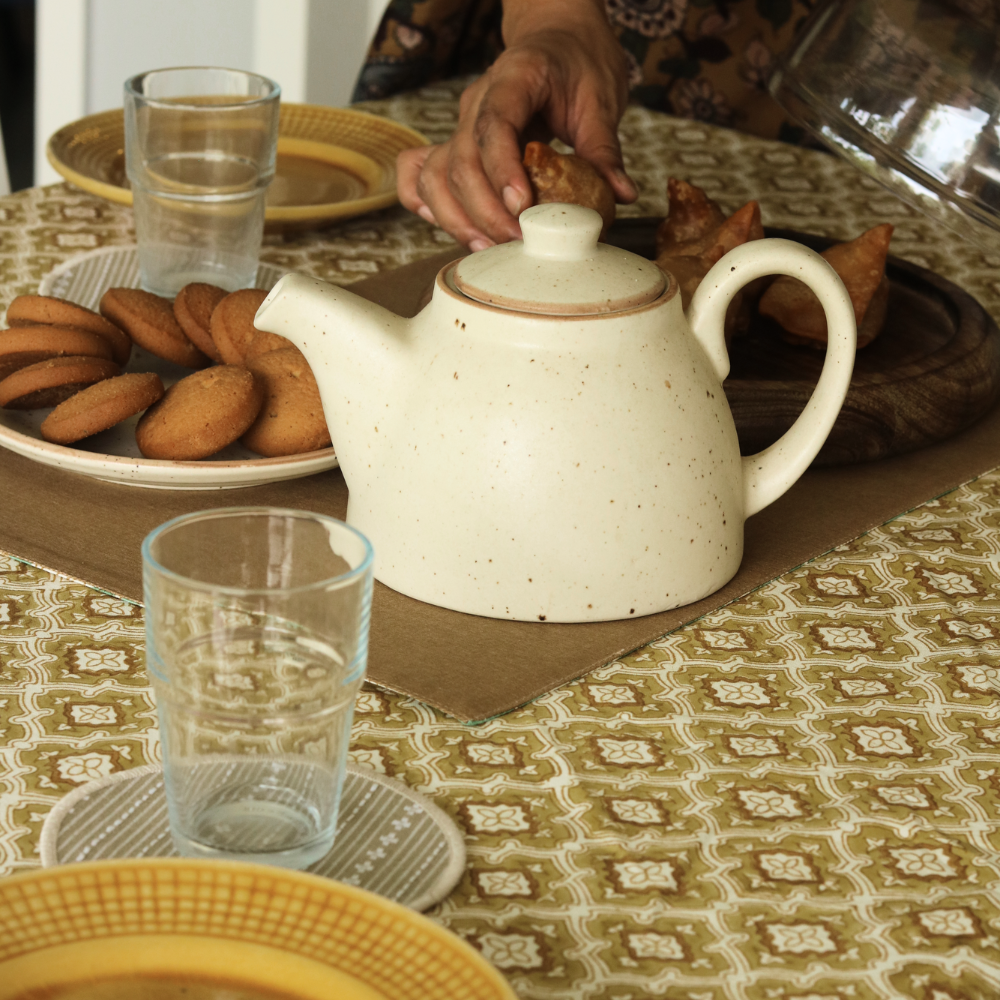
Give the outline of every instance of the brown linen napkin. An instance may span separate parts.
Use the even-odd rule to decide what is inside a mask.
[[[792,568],[1000,464],[1000,411],[999,407],[957,437],[915,453],[868,464],[810,470],[786,495],[747,522],[745,556],[739,573],[725,588],[693,605],[644,618],[596,624],[521,623],[482,618],[426,605],[376,583],[372,616],[368,677],[375,684],[406,693],[464,721],[482,720],[510,710],[748,592]],[[142,598],[140,547],[143,537],[157,525],[184,512],[237,505],[271,505],[309,509],[343,518],[348,494],[340,471],[259,487],[205,492],[144,489],[103,482],[44,466],[0,448],[0,549],[134,600]],[[435,274],[454,254],[443,254],[352,286],[355,291],[409,316]]]

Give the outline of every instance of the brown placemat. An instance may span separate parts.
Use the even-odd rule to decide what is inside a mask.
[[[744,560],[738,575],[721,590],[696,604],[645,618],[594,624],[519,623],[471,616],[427,605],[375,584],[368,675],[373,683],[411,695],[464,721],[482,720],[512,709],[750,591],[790,569],[1000,464],[1000,407],[972,427],[951,440],[911,454],[864,465],[810,470],[786,495],[747,522]],[[204,492],[152,490],[102,482],[42,465],[0,448],[0,549],[136,601],[142,598],[140,547],[143,537],[158,524],[188,511],[236,505],[272,505],[307,509],[344,517],[348,492],[339,471],[260,487]],[[409,316],[432,277],[451,255],[443,254],[355,284],[353,290]]]

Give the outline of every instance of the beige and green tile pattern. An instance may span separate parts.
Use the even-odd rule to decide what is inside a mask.
[[[1000,981],[1000,472],[990,474],[782,577],[755,593],[510,715],[478,727],[464,727],[409,699],[374,690],[360,694],[351,759],[428,794],[467,834],[468,869],[457,891],[431,915],[479,948],[527,998],[743,998],[765,1000],[914,997],[935,1000],[996,997]],[[0,783],[0,872],[36,867],[40,824],[57,799],[83,782],[159,759],[153,708],[143,671],[141,608],[9,558],[0,557]]]
[[[991,1000],[1000,994],[1000,472],[993,472],[807,564],[720,610],[509,715],[469,728],[407,698],[374,690],[360,694],[351,757],[430,796],[466,832],[469,868],[456,891],[430,915],[475,946],[507,975],[524,1000]],[[39,826],[59,797],[90,779],[158,760],[155,719],[143,669],[141,608],[0,554],[0,874],[37,867]],[[832,158],[632,110],[625,122],[626,151],[645,190],[637,214],[661,211],[664,177],[676,171],[719,192],[729,206],[757,194],[769,223],[847,236],[886,217],[899,224],[893,250],[957,280],[996,314],[1000,298],[999,261],[960,243],[864,183]],[[59,186],[0,199],[0,306],[78,250],[130,241],[128,212]],[[266,259],[345,283],[443,248],[431,227],[394,209],[325,232],[268,242]],[[454,124],[454,92],[443,89],[374,106],[438,138]]]

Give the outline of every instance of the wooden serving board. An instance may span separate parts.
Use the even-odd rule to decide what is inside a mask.
[[[878,337],[858,353],[848,397],[830,435],[814,463],[818,466],[868,461],[908,452],[950,437],[985,414],[1000,397],[1000,329],[978,302],[956,285],[926,269],[890,256],[886,267],[891,286],[886,325]],[[744,454],[751,454],[771,444],[789,428],[810,397],[824,362],[824,351],[785,343],[775,322],[755,315],[748,334],[734,339],[731,349],[731,374],[724,384]],[[610,232],[608,241],[649,258],[655,257],[655,231],[660,219],[642,218],[616,221]],[[835,240],[788,230],[768,229],[766,235],[794,240],[821,252]]]

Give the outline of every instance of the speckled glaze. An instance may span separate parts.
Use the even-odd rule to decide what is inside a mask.
[[[255,318],[257,327],[288,337],[303,350],[317,378],[333,440],[350,492],[347,521],[368,536],[376,550],[376,577],[390,587],[426,602],[482,616],[553,622],[598,621],[650,614],[695,601],[719,588],[734,575],[742,559],[744,519],[782,494],[804,471],[829,433],[850,382],[855,340],[854,312],[840,279],[819,255],[787,240],[766,240],[736,248],[709,272],[684,316],[675,280],[646,305],[611,313],[574,316],[541,315],[478,303],[456,289],[452,265],[440,271],[431,301],[417,317],[406,321],[348,291],[302,275],[288,275],[274,288]],[[721,384],[729,369],[722,328],[727,304],[739,288],[757,276],[789,273],[811,284],[827,310],[832,341],[819,385],[802,418],[768,451],[741,460],[735,428]],[[524,288],[525,300],[544,298],[538,270]]]

